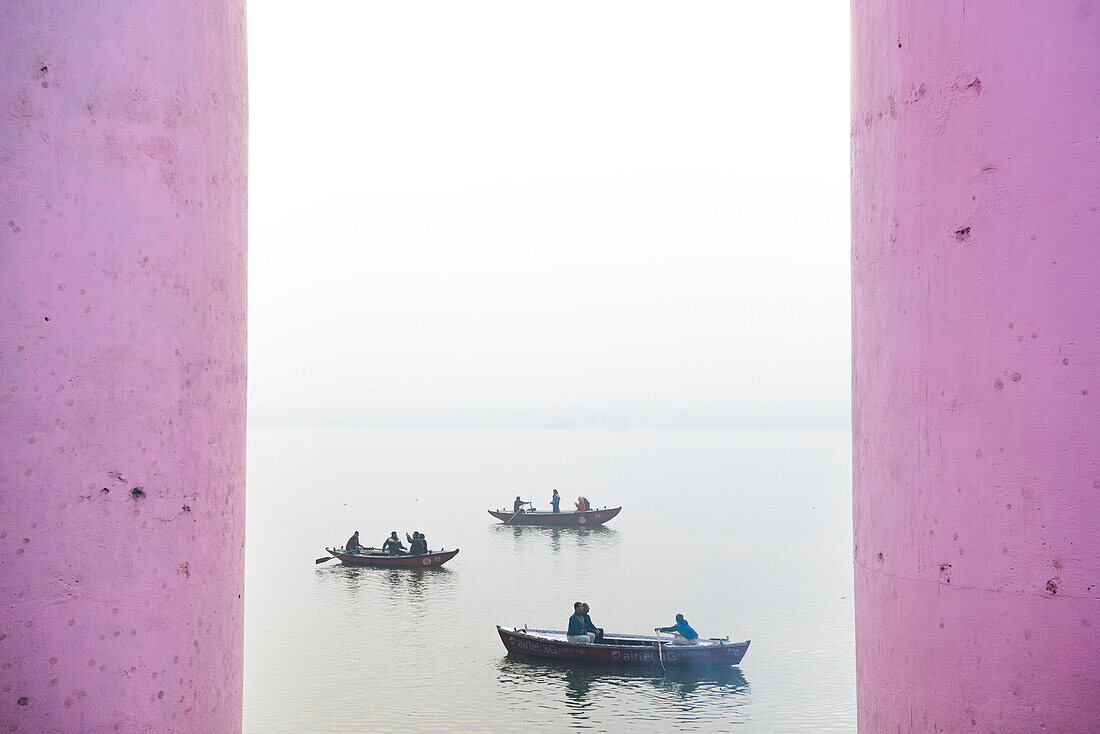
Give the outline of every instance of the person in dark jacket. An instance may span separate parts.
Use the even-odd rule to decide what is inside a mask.
[[[655,629],[655,631],[675,633],[674,634],[679,635],[671,640],[671,644],[697,644],[699,640],[699,635],[688,623],[682,614],[676,614],[676,622],[673,626]]]
[[[586,632],[595,634],[594,640],[598,642],[602,641],[604,630],[595,626],[589,614],[590,608],[587,603],[582,603],[582,612],[585,622],[585,626]]]
[[[359,531],[355,531],[346,543],[345,548],[348,552],[354,552],[362,548],[359,539]]]
[[[522,500],[520,496],[516,496],[514,504],[514,514],[520,514],[525,512],[524,505],[530,504],[530,502]]]
[[[406,538],[410,542],[409,553],[411,555],[420,555],[427,554],[428,550],[425,536],[417,531],[415,531],[411,537],[406,534]]]
[[[386,539],[382,546],[382,550],[389,553],[391,555],[402,555],[407,554],[405,546],[401,544],[396,531],[392,531],[390,537]]]
[[[567,639],[570,643],[581,644],[592,644],[595,640],[595,634],[587,631],[583,608],[583,603],[578,601],[574,605],[574,614],[570,617],[567,630]]]

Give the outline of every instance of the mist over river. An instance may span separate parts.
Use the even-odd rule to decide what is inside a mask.
[[[808,732],[855,731],[855,670],[852,592],[850,431],[829,429],[483,428],[251,426],[248,437],[245,732],[255,734],[390,731],[488,732],[584,730],[598,732]],[[493,625],[564,629],[576,599],[590,603],[594,621],[609,632],[643,634],[683,613],[700,635],[753,641],[741,666],[710,670],[614,671],[507,656]],[[314,565],[326,546],[341,545],[357,529],[364,544],[379,546],[391,530],[425,532],[431,549],[459,547],[462,551],[441,570],[411,571]],[[596,507],[623,505],[622,513],[605,527],[579,529],[503,526],[485,511],[510,506],[517,493],[544,510],[555,487],[561,493],[563,510],[582,494]]]

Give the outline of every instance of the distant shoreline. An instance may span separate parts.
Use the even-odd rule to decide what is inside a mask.
[[[847,411],[822,408],[800,408],[784,406],[721,409],[579,410],[378,410],[374,411],[314,410],[287,408],[257,408],[249,411],[249,425],[285,425],[399,427],[491,427],[557,429],[718,428],[851,429],[851,419]]]

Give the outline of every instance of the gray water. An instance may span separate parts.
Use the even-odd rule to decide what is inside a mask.
[[[252,734],[390,731],[488,732],[580,730],[598,732],[819,732],[855,730],[855,675],[851,561],[850,432],[843,430],[252,427],[249,432],[246,609],[245,731]],[[589,602],[594,621],[609,632],[643,634],[683,613],[701,635],[753,641],[741,666],[702,671],[610,671],[507,656],[493,625],[564,629],[576,599]],[[326,545],[341,544],[357,529],[366,545],[380,545],[389,532],[424,531],[432,549],[458,547],[462,551],[442,569],[419,571],[344,568],[333,562],[315,566]],[[556,487],[567,503],[582,493],[597,507],[623,505],[623,512],[604,528],[566,529],[502,526],[484,511],[509,505],[517,493],[545,510]]]

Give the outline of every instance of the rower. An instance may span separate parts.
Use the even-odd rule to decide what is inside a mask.
[[[524,508],[523,510],[524,505],[532,504],[528,501],[523,501],[520,496],[517,495],[515,499],[514,506],[514,514],[520,514],[525,512]]]
[[[362,547],[359,541],[359,531],[355,531],[346,543],[345,548],[348,552],[354,552],[358,550]]]
[[[595,632],[588,632],[584,612],[584,607],[583,603],[578,601],[574,605],[574,613],[569,620],[567,632],[567,638],[568,642],[578,644],[591,644],[595,642],[596,636]]]
[[[396,531],[392,531],[390,537],[386,539],[382,546],[382,550],[389,553],[391,555],[402,555],[406,554],[406,550],[405,545],[401,544]]]
[[[699,635],[688,623],[682,614],[676,614],[676,622],[673,626],[662,628],[655,628],[655,631],[664,632],[670,632],[678,635],[670,641],[670,644],[688,644],[693,645],[699,643]]]

